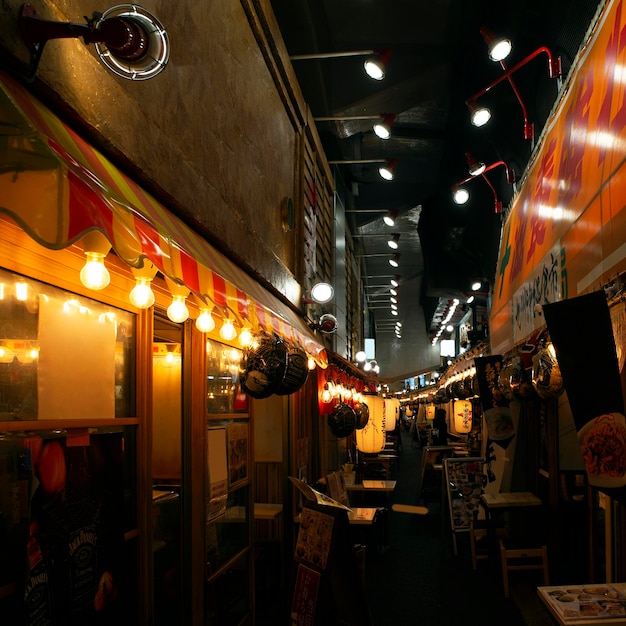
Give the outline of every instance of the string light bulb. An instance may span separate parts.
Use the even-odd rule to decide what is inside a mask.
[[[197,328],[200,332],[204,333],[208,333],[212,331],[215,327],[215,322],[210,312],[207,308],[201,308],[198,317],[195,322]]]
[[[189,318],[189,311],[186,305],[184,295],[174,294],[172,297],[172,301],[167,310],[168,319],[176,323],[183,323]]]
[[[144,277],[136,277],[136,284],[130,292],[129,295],[129,302],[139,309],[148,309],[155,303],[155,297],[151,287],[151,279]]]
[[[110,274],[104,263],[104,259],[111,248],[111,244],[101,232],[95,230],[86,234],[82,239],[83,250],[86,257],[86,262],[80,272],[80,279],[83,285],[89,289],[97,291],[106,288],[110,282]]]
[[[233,340],[237,336],[237,332],[232,321],[228,318],[225,318],[219,332],[221,338],[227,341]]]

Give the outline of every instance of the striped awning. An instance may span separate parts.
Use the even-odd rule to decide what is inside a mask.
[[[0,211],[11,217],[37,242],[50,249],[61,249],[75,243],[94,229],[104,234],[119,257],[132,267],[140,268],[146,258],[166,277],[186,287],[209,306],[226,307],[242,318],[299,345],[323,367],[327,365],[326,350],[310,330],[305,320],[207,242],[79,136],[22,86],[5,73],[0,72]]]

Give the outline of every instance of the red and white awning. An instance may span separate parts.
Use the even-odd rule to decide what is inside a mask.
[[[264,329],[299,345],[323,368],[328,364],[325,348],[311,332],[305,320],[207,242],[78,135],[21,85],[5,73],[0,73],[0,122],[3,127],[0,146],[0,211],[13,219],[38,243],[51,249],[61,249],[75,243],[90,231],[97,230],[106,236],[118,256],[132,267],[139,268],[147,258],[165,276],[185,286],[209,306],[227,307],[241,317],[255,322]]]

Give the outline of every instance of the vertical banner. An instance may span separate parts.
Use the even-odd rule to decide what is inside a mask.
[[[626,503],[626,425],[624,415],[624,407],[618,361],[610,313],[605,291],[599,291],[543,306],[546,322],[555,351],[572,412],[589,483],[622,503]]]

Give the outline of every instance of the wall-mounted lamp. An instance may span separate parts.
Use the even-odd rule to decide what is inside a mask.
[[[309,325],[313,330],[317,330],[324,334],[332,334],[337,330],[338,324],[336,317],[331,314],[323,314],[319,319],[317,323],[313,323]]]
[[[367,75],[374,80],[383,80],[385,73],[385,69],[391,55],[391,51],[386,49],[372,49],[368,50],[363,50],[343,52],[321,53],[315,53],[289,56],[292,61],[301,60],[309,60],[339,58],[358,56],[368,56],[364,63],[364,68]]]
[[[170,50],[168,34],[156,17],[141,7],[134,5],[121,5],[113,7],[101,14],[96,12],[85,24],[51,21],[40,18],[31,4],[23,4],[20,10],[18,25],[22,38],[29,49],[31,56],[28,68],[28,80],[34,79],[45,45],[50,39],[69,38],[83,38],[85,44],[95,44],[96,51],[102,63],[116,75],[132,80],[145,80],[153,77],[163,71],[169,59]]]
[[[395,221],[399,213],[397,209],[391,209],[383,218],[383,220],[385,224],[391,227],[395,225]]]
[[[505,59],[510,53],[512,49],[512,45],[510,40],[506,38],[497,36],[484,26],[479,30],[488,48],[489,58],[495,62],[499,62]]]
[[[323,282],[315,283],[311,290],[311,299],[302,297],[302,302],[306,304],[326,304],[331,301],[334,295],[334,289],[329,283]]]
[[[389,247],[395,250],[397,250],[399,246],[399,242],[400,234],[395,233],[389,241],[387,242]]]
[[[372,129],[377,136],[382,139],[388,139],[391,135],[391,127],[396,117],[396,114],[380,114],[376,115],[360,115],[328,116],[314,117],[314,121],[319,122],[342,121],[374,120],[378,120],[372,125]]]
[[[484,88],[465,101],[471,114],[472,123],[477,126],[481,126],[487,123],[491,117],[491,112],[485,107],[477,107],[476,100],[485,94],[502,81],[508,80],[522,109],[524,121],[524,138],[530,140],[534,139],[534,125],[529,121],[526,107],[517,86],[512,77],[514,73],[541,53],[545,53],[548,57],[549,78],[561,78],[561,61],[559,57],[554,57],[548,48],[544,46],[539,48],[511,68],[508,68],[504,61],[504,57],[496,58],[506,51],[506,47],[499,48],[495,45],[496,55],[491,57],[492,52],[490,49],[490,58],[499,61],[504,71],[502,75]],[[488,45],[488,29],[484,28],[480,30]]]
[[[493,192],[495,201],[495,213],[502,213],[502,204],[492,183],[486,175],[486,173],[497,167],[501,166],[505,167],[507,183],[512,184],[515,182],[515,174],[513,170],[509,168],[505,162],[501,160],[493,163],[487,166],[483,163],[478,161],[469,151],[466,155],[470,176],[463,180],[455,184],[452,188],[453,201],[458,204],[465,204],[469,199],[470,195],[468,189],[462,186],[480,176],[484,179]]]
[[[380,176],[385,180],[390,181],[394,179],[395,174],[394,172],[397,165],[398,160],[394,158],[392,159],[386,159],[386,165],[380,167],[379,172]]]
[[[378,171],[380,176],[384,179],[389,181],[394,179],[394,171],[397,165],[397,159],[393,158],[392,159],[381,158],[377,159],[358,159],[336,160],[327,161],[329,165],[343,165],[366,164],[384,163],[386,165],[381,165]]]
[[[399,265],[400,254],[395,254],[390,258],[388,262],[392,267],[397,268]]]
[[[374,125],[373,129],[375,134],[380,138],[385,140],[391,138],[391,128],[395,120],[396,116],[395,114],[384,114],[382,120]]]

